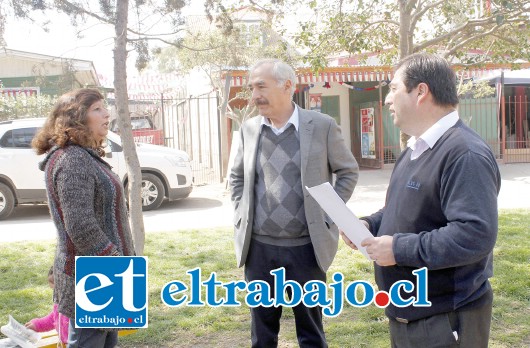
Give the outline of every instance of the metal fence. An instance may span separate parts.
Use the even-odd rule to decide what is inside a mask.
[[[505,163],[526,162],[530,162],[530,133],[528,127],[530,115],[529,116],[528,99],[526,95],[517,95],[512,94],[518,87],[511,87],[506,89],[508,95],[500,100],[497,96],[488,98],[472,99],[461,99],[459,107],[459,111],[460,117],[484,139],[492,149],[497,159],[501,160]]]
[[[218,183],[222,182],[220,143],[220,117],[217,106],[218,102],[217,95],[213,92],[199,96],[187,98],[165,98],[162,93],[160,99],[131,100],[129,104],[129,110],[132,117],[149,116],[157,129],[163,129],[165,146],[185,151],[190,157],[194,179],[194,185],[200,185]]]
[[[497,159],[505,163],[530,162],[530,110],[526,93],[529,87],[525,87],[525,92],[518,91],[514,88],[507,90],[507,96],[502,100],[497,96],[481,98],[461,98],[458,108],[460,118],[480,135],[491,148]],[[399,142],[399,130],[393,124],[392,119],[388,111],[388,107],[384,107],[382,117],[379,121],[383,126],[383,163],[394,163],[401,152]]]
[[[530,162],[530,133],[529,128],[530,118],[528,100],[528,96],[525,94],[517,93],[517,89],[522,87],[514,87],[515,95],[508,95],[504,100],[504,110],[502,110],[504,127],[502,134],[506,141],[502,146],[504,155],[503,159],[508,163],[519,162]]]
[[[164,112],[166,116],[163,119],[163,126],[165,133],[166,146],[182,149],[188,153],[190,157],[194,173],[194,181],[195,185],[218,183],[222,181],[221,167],[220,118],[218,107],[218,100],[215,93],[210,93],[202,96],[190,98],[173,100],[163,105],[166,105]]]
[[[186,98],[164,98],[148,100],[135,100],[130,102],[130,111],[132,116],[149,115],[156,127],[164,130],[164,142],[166,146],[186,151],[191,159],[195,185],[213,184],[222,182],[223,178],[221,171],[222,164],[220,119],[217,95],[213,92],[201,96]],[[530,110],[526,93],[528,86],[523,91],[514,89],[507,89],[506,97],[501,101],[498,96],[483,98],[461,98],[458,109],[460,118],[480,135],[490,146],[497,159],[505,163],[530,162]],[[386,105],[382,113],[376,112],[377,159],[361,161],[360,165],[379,167],[384,163],[394,163],[400,154],[399,131],[394,124]],[[379,105],[373,101],[369,106],[379,111]],[[359,135],[354,132],[354,141],[358,141]]]

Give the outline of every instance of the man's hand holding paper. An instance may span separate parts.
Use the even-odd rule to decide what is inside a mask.
[[[391,236],[383,236],[381,237],[374,237],[368,238],[362,241],[361,246],[365,247],[367,252],[372,260],[373,260],[380,266],[391,266],[396,264],[392,247],[393,237]]]

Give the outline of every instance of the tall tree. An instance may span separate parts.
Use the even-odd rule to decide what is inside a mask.
[[[312,7],[315,14],[314,20],[301,25],[301,29],[297,35],[297,42],[307,48],[310,53],[305,58],[316,68],[321,67],[321,57],[334,53],[358,54],[379,53],[382,63],[389,63],[416,52],[425,51],[436,51],[454,63],[458,62],[469,65],[491,61],[500,62],[513,61],[520,58],[530,60],[530,4],[525,0],[402,0],[395,1],[383,0],[365,1],[361,0],[328,0],[327,3],[312,1]],[[298,0],[289,3],[292,7]]]
[[[193,31],[193,27],[188,31],[182,42],[187,47],[193,46],[193,50],[176,47],[168,47],[160,51],[158,56],[159,68],[165,72],[177,71],[185,73],[195,69],[203,72],[207,78],[211,87],[219,92],[222,104],[229,96],[224,84],[227,74],[234,70],[245,70],[258,59],[266,57],[280,57],[290,62],[300,59],[294,50],[289,51],[287,44],[271,31],[267,23],[263,22],[249,27],[244,27],[237,24],[227,33],[211,24],[210,30]],[[193,19],[203,26],[209,24],[204,16]],[[228,106],[229,116],[239,123],[243,121],[233,115],[233,110]]]
[[[234,99],[248,99],[248,93],[244,90],[234,98],[230,99],[230,73],[235,70],[245,70],[258,59],[268,57],[279,57],[290,63],[294,63],[300,60],[298,53],[283,40],[279,34],[272,29],[271,12],[251,7],[241,8],[225,8],[222,4],[206,1],[207,15],[203,16],[189,16],[186,26],[186,32],[180,47],[168,47],[160,51],[158,57],[159,67],[163,72],[178,71],[185,73],[195,70],[202,71],[209,81],[211,88],[219,94],[221,119],[230,118],[239,124],[249,117],[255,115],[254,109],[248,105],[240,108],[233,108],[230,103]],[[224,157],[223,162],[225,167],[229,159]],[[221,143],[226,146],[228,143],[225,138]],[[227,149],[221,153],[228,154]],[[190,47],[194,49],[185,49]]]
[[[267,2],[259,1],[262,7],[275,10],[286,18],[288,14],[300,13],[302,9],[309,7],[311,11],[305,11],[308,15],[298,20],[299,24],[294,31],[294,39],[307,53],[303,59],[315,70],[319,70],[327,66],[329,56],[339,54],[356,56],[361,63],[370,56],[376,54],[381,64],[390,64],[401,58],[420,51],[438,52],[452,63],[459,63],[468,66],[476,65],[487,62],[513,62],[519,59],[530,60],[530,3],[526,0],[326,0],[321,1],[285,0],[271,0]],[[256,3],[252,0],[245,0],[251,3]]]
[[[126,63],[129,50],[134,49],[137,53],[136,68],[141,69],[146,67],[150,57],[149,42],[153,40],[172,45],[179,45],[180,41],[178,37],[182,25],[181,10],[185,5],[185,0],[135,0],[133,6],[129,6],[129,0],[101,0],[97,2],[89,0],[22,0],[12,1],[0,0],[0,44],[4,43],[2,37],[6,18],[9,14],[18,19],[33,20],[34,11],[49,11],[54,12],[58,10],[70,16],[72,24],[76,26],[90,18],[113,27],[115,32],[114,65],[114,83],[119,126],[121,133],[128,172],[130,220],[137,255],[143,254],[145,235],[142,213],[141,188],[141,172],[132,134],[132,130],[128,106]],[[130,16],[135,21],[129,21]]]
[[[114,25],[115,29],[114,66],[114,84],[116,103],[118,118],[118,126],[121,132],[124,154],[127,165],[128,175],[128,192],[130,215],[130,222],[133,235],[136,253],[142,256],[145,242],[145,230],[142,217],[141,182],[142,178],[139,161],[133,139],[131,122],[129,110],[128,99],[126,67],[127,57],[127,34],[128,14],[129,0],[118,0],[115,15],[116,20]]]

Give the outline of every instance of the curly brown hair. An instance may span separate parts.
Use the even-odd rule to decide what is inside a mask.
[[[59,97],[52,111],[48,117],[43,127],[37,134],[31,143],[33,147],[39,155],[47,152],[54,146],[64,147],[68,144],[75,144],[96,150],[102,157],[104,153],[103,148],[103,143],[96,141],[88,127],[88,121],[87,114],[90,107],[96,102],[104,99],[102,94],[97,90],[84,88],[74,90],[66,93]]]

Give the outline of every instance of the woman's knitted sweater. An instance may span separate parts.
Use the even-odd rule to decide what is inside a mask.
[[[44,171],[50,213],[57,230],[57,244],[54,265],[54,299],[58,306],[58,312],[73,319],[75,313],[75,256],[91,256],[134,255],[135,251],[128,221],[128,217],[122,184],[118,176],[112,172],[111,167],[97,155],[95,151],[75,145],[68,145],[63,148],[53,147],[39,167]]]

